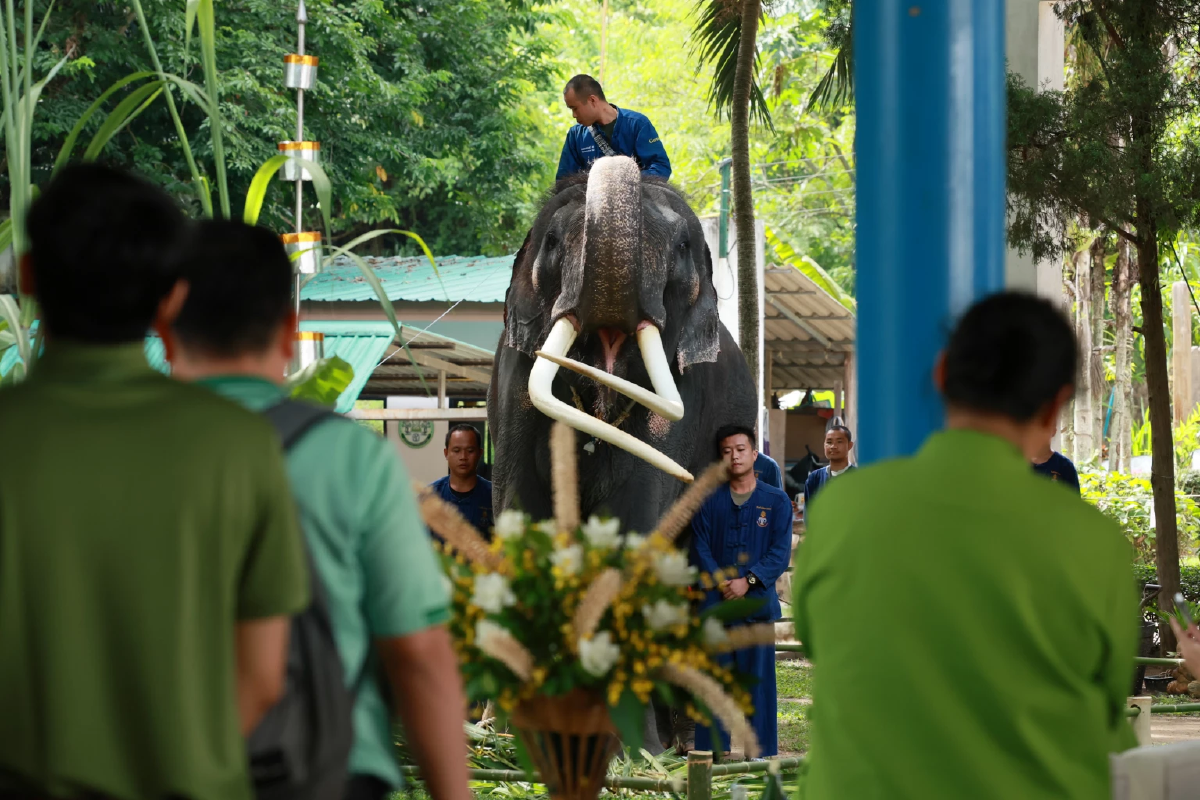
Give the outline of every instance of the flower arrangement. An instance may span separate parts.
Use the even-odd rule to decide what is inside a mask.
[[[641,743],[646,703],[656,694],[667,704],[686,702],[689,715],[709,725],[718,720],[745,748],[748,757],[757,756],[758,742],[745,716],[753,711],[741,678],[718,663],[718,655],[751,645],[775,642],[772,623],[726,629],[722,620],[747,615],[760,600],[726,601],[702,615],[695,612],[696,584],[710,588],[724,576],[699,575],[673,542],[705,499],[726,477],[724,465],[715,463],[688,490],[648,535],[620,534],[619,519],[579,519],[574,431],[558,422],[551,439],[555,518],[536,522],[517,510],[504,511],[496,519],[494,541],[487,544],[454,509],[429,492],[423,493],[420,504],[427,524],[442,537],[453,608],[451,627],[467,691],[473,701],[494,699],[503,713],[519,712],[539,699],[587,692],[607,705],[608,716],[626,746],[636,750]]]

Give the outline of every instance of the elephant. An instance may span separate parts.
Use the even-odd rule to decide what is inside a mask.
[[[516,257],[504,309],[504,330],[497,348],[486,408],[496,452],[492,473],[494,513],[517,506],[537,520],[552,517],[549,436],[555,418],[577,429],[580,513],[617,516],[624,531],[649,532],[691,479],[716,459],[715,431],[728,423],[754,426],[756,394],[745,358],[718,315],[710,255],[699,220],[679,190],[662,179],[642,176],[632,158],[614,156],[598,159],[589,172],[559,182],[543,206]]]

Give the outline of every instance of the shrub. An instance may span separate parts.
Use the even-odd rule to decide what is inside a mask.
[[[1121,526],[1134,548],[1137,563],[1153,563],[1155,531],[1151,523],[1152,493],[1150,482],[1145,479],[1114,472],[1101,473],[1082,473],[1080,479],[1082,496]],[[1176,489],[1176,511],[1181,549],[1186,549],[1200,537],[1200,507],[1184,490]]]

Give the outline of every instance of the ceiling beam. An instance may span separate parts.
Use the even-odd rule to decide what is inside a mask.
[[[830,347],[830,340],[818,332],[815,327],[809,324],[773,296],[767,294],[766,301],[786,318],[798,326],[819,342],[826,347]]]
[[[767,339],[764,343],[764,348],[774,350],[778,352],[796,351],[801,352],[822,352],[826,351],[839,352],[852,352],[854,348],[854,340],[834,340],[825,345],[809,340],[793,340]]]
[[[470,367],[459,365],[420,351],[414,351],[411,359],[423,367],[440,371],[444,371],[449,375],[461,376],[485,384],[490,383],[491,377],[490,372]],[[388,366],[405,366],[402,359],[399,362]]]

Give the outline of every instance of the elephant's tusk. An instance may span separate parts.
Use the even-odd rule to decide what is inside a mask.
[[[540,349],[535,355],[587,377],[622,394],[639,403],[660,416],[673,421],[679,421],[683,415],[683,407],[681,402],[673,403],[668,402],[654,393],[627,380],[569,358],[558,356]]]
[[[552,384],[559,368],[558,360],[567,352],[577,335],[573,325],[567,319],[560,319],[553,327],[538,355],[530,374],[528,388],[531,401],[546,416],[565,423],[576,429],[622,449],[642,459],[684,482],[693,482],[693,476],[675,461],[633,436],[562,402],[553,396]]]
[[[645,323],[636,333],[642,357],[656,395],[661,401],[665,408],[669,409],[677,415],[673,416],[659,411],[659,415],[676,422],[684,416],[684,406],[670,369],[666,356],[659,330],[653,324]]]

